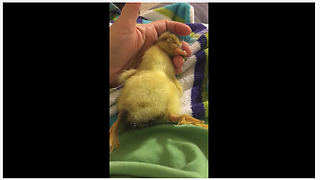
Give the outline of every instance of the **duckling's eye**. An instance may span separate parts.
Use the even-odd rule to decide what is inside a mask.
[[[178,47],[179,46],[175,43],[171,43],[170,46],[170,48],[174,49]]]
[[[168,38],[167,41],[172,42],[173,42],[173,39],[172,38]]]

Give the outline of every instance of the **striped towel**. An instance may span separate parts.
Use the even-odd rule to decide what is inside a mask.
[[[183,67],[183,72],[177,76],[178,79],[181,83],[183,88],[182,103],[182,107],[181,112],[184,114],[188,114],[196,118],[208,121],[208,83],[209,85],[208,76],[208,25],[199,23],[185,23],[190,27],[192,31],[190,35],[182,37],[183,40],[187,42],[190,46],[192,52],[192,56],[185,58],[185,63]],[[123,87],[121,86],[114,88],[110,89],[110,99],[109,103],[110,111],[110,127],[116,121],[117,117],[118,111],[116,107],[116,101]],[[144,17],[138,16],[137,23],[141,24],[145,24],[154,21],[149,20]],[[180,3],[173,3],[172,6],[178,6],[175,4],[182,4]],[[114,21],[110,20],[111,25]]]
[[[141,17],[145,18],[151,21],[155,21],[160,19],[164,19],[176,21],[184,23],[194,23],[194,8],[188,3],[174,3],[172,4],[144,12],[146,13],[141,14]]]
[[[112,3],[110,3],[109,6],[109,19],[110,17],[109,21],[115,21],[117,19],[121,12],[119,8]]]

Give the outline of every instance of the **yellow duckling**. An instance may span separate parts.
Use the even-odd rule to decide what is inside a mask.
[[[136,69],[129,70],[121,74],[118,81],[125,84],[117,102],[117,107],[119,111],[117,120],[110,129],[109,134],[110,135],[109,144],[110,152],[119,147],[118,132],[119,122],[123,128],[144,128],[156,121],[165,122],[171,122],[181,124],[191,124],[203,127],[207,129],[209,126],[203,123],[205,122],[180,113],[181,107],[181,102],[180,98],[182,94],[182,87],[175,75],[175,71],[171,59],[175,55],[181,55],[186,56],[187,54],[182,48],[182,40],[176,35],[168,31],[160,36],[157,42],[146,51],[142,58],[140,66]]]

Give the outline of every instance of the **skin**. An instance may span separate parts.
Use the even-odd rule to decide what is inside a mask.
[[[136,20],[139,14],[141,3],[127,3],[123,8],[120,16],[119,17],[110,28],[110,86],[114,87],[118,85],[116,80],[119,75],[126,70],[132,69],[136,69],[139,65],[141,61],[142,56],[147,49],[155,43],[160,35],[166,31],[170,31],[178,35],[185,36],[189,35],[191,31],[190,27],[182,23],[172,21],[164,20],[155,21],[149,24],[137,25]],[[171,59],[175,68],[175,73],[178,74],[182,72],[182,67],[184,63],[182,56],[175,56]],[[188,43],[184,42],[182,46],[183,50],[187,52],[186,57],[191,56],[191,51]]]

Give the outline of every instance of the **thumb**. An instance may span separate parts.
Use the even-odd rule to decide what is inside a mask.
[[[124,28],[128,30],[134,30],[134,29],[136,26],[137,17],[138,17],[140,9],[141,3],[126,3],[124,7],[123,6],[122,11],[119,17],[116,21],[115,23],[117,23],[119,27]]]

